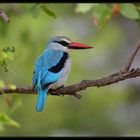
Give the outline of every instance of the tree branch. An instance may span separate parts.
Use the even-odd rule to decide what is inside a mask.
[[[66,87],[60,88],[62,89],[52,90],[50,88],[49,93],[49,94],[54,95],[70,95],[74,96],[79,99],[81,96],[78,94],[76,93],[79,91],[84,90],[89,87],[98,87],[110,85],[118,82],[121,81],[132,78],[139,77],[140,75],[140,68],[133,69],[129,70],[136,55],[140,47],[140,42],[137,47],[133,50],[131,55],[130,56],[128,60],[129,60],[128,62],[123,69],[118,72],[115,73],[99,79],[93,80],[84,80],[76,84],[71,85]],[[13,93],[22,94],[37,94],[37,89],[33,89],[32,87],[17,87],[14,89],[10,89],[9,87],[5,87],[0,89],[0,94],[6,93],[7,94]]]
[[[0,8],[0,16],[5,22],[9,22],[10,20],[6,13],[2,10]]]

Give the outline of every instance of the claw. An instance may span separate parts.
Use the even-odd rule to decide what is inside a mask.
[[[64,88],[64,85],[61,86],[56,89],[57,90]]]

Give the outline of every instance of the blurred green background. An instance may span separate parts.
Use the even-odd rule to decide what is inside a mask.
[[[96,28],[94,25],[92,12],[81,13],[76,11],[77,4],[66,4],[60,3],[58,4],[46,4],[48,8],[54,12],[57,18],[55,18],[38,9],[34,10],[34,4],[0,4],[0,8],[6,12],[10,19],[9,23],[4,22],[0,17],[0,49],[7,47],[14,47],[16,51],[15,54],[17,58],[13,60],[8,60],[7,62],[9,69],[6,73],[1,65],[0,70],[0,80],[6,85],[13,84],[17,86],[32,86],[32,77],[35,61],[45,48],[48,41],[50,39],[57,35],[63,35],[69,37],[71,40],[94,46],[94,49],[88,50],[76,50],[69,53],[72,59],[72,67],[66,85],[74,84],[82,80],[91,79],[98,79],[119,71],[126,64],[129,55],[139,40],[140,32],[140,27],[137,22],[124,16],[119,13],[112,17],[110,21],[106,25],[101,28]],[[4,112],[12,119],[18,123],[21,127],[15,127],[11,125],[4,125],[0,122],[0,136],[87,136],[120,135],[140,135],[140,93],[139,78],[135,78],[107,86],[98,88],[96,87],[88,88],[80,92],[81,97],[80,101],[72,96],[48,96],[45,108],[43,112],[39,113],[35,111],[37,95],[26,94],[19,95],[9,94],[0,96],[0,112]],[[134,67],[139,67],[139,52],[133,64]]]

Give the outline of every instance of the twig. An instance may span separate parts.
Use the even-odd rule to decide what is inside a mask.
[[[2,10],[0,8],[0,17],[2,17],[2,18],[5,22],[9,22],[10,20],[6,13]]]
[[[128,60],[129,60],[127,64],[125,66],[123,70],[110,75],[109,76],[94,80],[84,80],[76,84],[75,84],[55,90],[49,90],[49,94],[54,95],[70,95],[74,96],[79,99],[81,96],[78,94],[76,93],[79,91],[84,90],[89,87],[98,87],[110,85],[118,82],[132,78],[139,77],[140,75],[140,68],[133,69],[129,70],[134,59],[140,47],[140,44],[138,44],[138,45],[134,50],[130,56]],[[12,93],[23,94],[37,94],[37,89],[33,89],[32,87],[16,87],[16,89],[10,89],[9,87],[5,87],[1,89],[0,90],[0,94],[8,94]]]
[[[140,42],[139,42],[136,48],[137,49],[134,49],[128,60],[128,62],[122,71],[122,72],[129,71],[129,70],[131,66],[135,56],[136,56],[137,53],[140,48]]]

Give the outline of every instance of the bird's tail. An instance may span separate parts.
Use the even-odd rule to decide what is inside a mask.
[[[37,112],[41,112],[43,109],[45,105],[46,101],[47,94],[48,90],[48,88],[47,88],[43,90],[40,88],[38,88],[38,97],[36,105],[36,110]]]
[[[37,85],[39,86],[37,86],[38,88],[38,97],[36,105],[36,110],[37,112],[41,112],[43,109],[46,102],[46,99],[48,91],[48,87],[47,87],[44,89],[42,89],[40,79],[40,75],[39,77]]]

